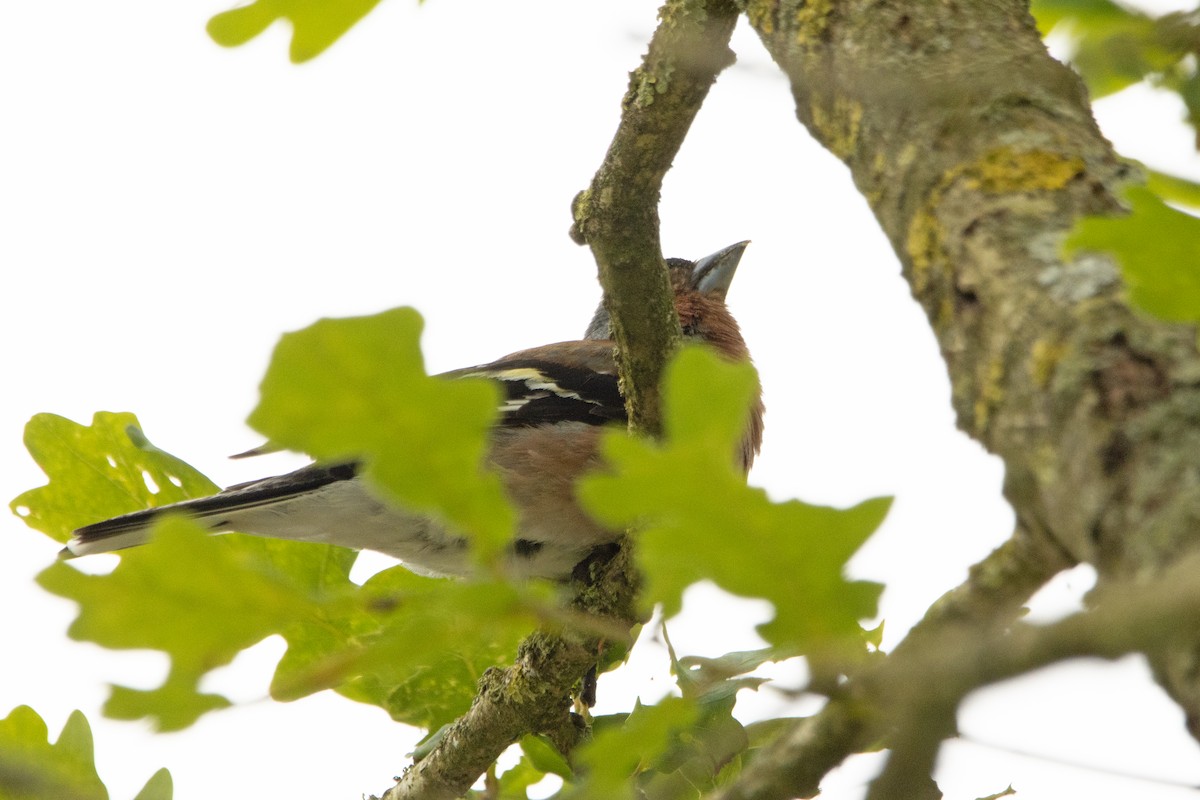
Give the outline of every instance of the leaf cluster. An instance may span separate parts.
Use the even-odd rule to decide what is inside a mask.
[[[1172,13],[1157,16],[1131,9],[1108,0],[1035,0],[1031,7],[1043,34],[1063,32],[1070,40],[1069,61],[1084,80],[1092,97],[1101,98],[1142,82],[1178,94],[1187,110],[1187,121],[1197,132],[1197,142],[1200,147],[1200,71],[1196,57],[1200,50],[1200,29],[1194,14]],[[1200,183],[1145,168],[1146,186],[1128,186],[1123,193],[1130,214],[1122,217],[1088,217],[1079,222],[1064,243],[1064,255],[1068,258],[1082,251],[1112,254],[1127,285],[1131,304],[1166,321],[1192,323],[1200,320],[1200,244],[1200,221],[1167,205],[1165,201],[1200,208]]]
[[[85,716],[77,710],[69,716],[57,740],[50,743],[46,722],[29,706],[18,706],[0,721],[0,798],[7,800],[40,800],[44,798],[71,798],[75,800],[107,800],[109,795],[98,774],[95,764],[92,732]],[[150,778],[133,800],[171,800],[173,789],[171,777],[167,769],[160,769]]]
[[[488,384],[425,376],[418,345],[421,323],[414,311],[399,309],[368,317],[322,321],[282,339],[262,385],[262,399],[250,422],[274,441],[327,459],[358,458],[384,498],[439,517],[471,539],[480,567],[477,577],[458,581],[421,577],[397,565],[358,585],[349,578],[356,552],[331,545],[282,541],[232,534],[213,538],[184,517],[166,516],[156,526],[151,545],[126,551],[110,574],[85,574],[67,562],[56,562],[37,578],[44,589],[80,604],[69,635],[116,649],[155,649],[169,654],[172,666],[162,686],[148,690],[114,687],[104,712],[119,719],[148,719],[164,731],[183,728],[230,701],[198,689],[204,675],[270,635],[288,642],[270,686],[271,696],[286,701],[324,689],[385,708],[396,720],[435,731],[467,710],[484,670],[510,661],[521,639],[536,628],[554,630],[579,621],[563,611],[558,587],[507,581],[500,556],[514,520],[495,475],[481,467],[497,399]],[[857,620],[873,615],[880,586],[844,580],[843,564],[882,519],[889,503],[876,499],[844,512],[793,501],[777,504],[746,484],[732,462],[757,379],[753,372],[698,349],[685,351],[669,369],[664,439],[653,443],[614,429],[605,439],[606,468],[579,488],[587,509],[614,528],[635,527],[637,562],[647,585],[644,603],[676,612],[686,587],[705,578],[736,594],[770,600],[777,613],[760,628],[771,649],[712,660],[673,659],[679,695],[614,718],[596,719],[594,740],[566,762],[543,738],[526,738],[521,764],[495,779],[502,797],[523,797],[524,788],[550,772],[568,779],[563,796],[609,796],[637,789],[654,797],[688,796],[721,780],[751,752],[752,735],[732,716],[738,690],[757,688],[762,679],[746,676],[764,662],[798,654],[843,661],[865,654],[867,642]],[[13,509],[33,527],[63,542],[72,528],[115,514],[213,492],[216,487],[195,470],[150,444],[133,414],[101,413],[87,427],[53,415],[39,415],[28,424],[26,443],[51,481],[13,500]]]
[[[1110,253],[1119,266],[1132,304],[1163,320],[1185,323],[1200,323],[1200,219],[1170,207],[1148,187],[1128,186],[1123,194],[1131,213],[1121,217],[1088,217],[1080,220],[1062,245],[1068,257],[1083,252]]]
[[[1071,41],[1070,61],[1084,79],[1093,98],[1101,98],[1140,82],[1145,81],[1178,94],[1188,110],[1188,121],[1194,128],[1200,125],[1200,75],[1194,58],[1200,47],[1200,27],[1192,14],[1177,12],[1156,16],[1131,9],[1108,0],[1036,0],[1031,7],[1044,34],[1053,30],[1065,32]]]

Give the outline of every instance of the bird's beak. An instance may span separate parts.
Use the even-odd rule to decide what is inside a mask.
[[[696,261],[692,271],[691,282],[693,288],[705,294],[714,295],[723,300],[731,284],[743,254],[750,241],[746,240],[732,245]]]

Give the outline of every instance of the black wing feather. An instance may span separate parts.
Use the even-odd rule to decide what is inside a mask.
[[[626,411],[616,375],[585,368],[567,366],[557,362],[532,359],[494,361],[485,367],[462,373],[466,376],[490,378],[498,383],[504,392],[500,425],[504,427],[528,427],[561,422],[580,422],[591,425],[601,425],[616,421],[626,422]]]
[[[530,427],[565,422],[580,422],[593,426],[626,421],[626,411],[615,374],[582,367],[573,367],[554,361],[523,357],[502,360],[480,367],[448,373],[445,377],[479,377],[494,380],[503,390],[500,427]],[[269,504],[356,476],[360,468],[359,462],[346,461],[329,464],[314,464],[285,475],[234,485],[213,496],[135,512],[85,526],[74,532],[76,542],[83,544],[96,542],[141,528],[157,516],[177,510],[202,518],[211,528],[218,529],[224,524],[221,513]]]
[[[207,518],[206,524],[218,529],[223,521],[211,519],[224,511],[249,508],[269,504],[283,498],[299,495],[332,483],[353,478],[359,469],[358,462],[341,462],[329,464],[312,464],[288,474],[235,485],[211,496],[134,512],[82,527],[74,531],[75,540],[81,544],[92,543],[144,527],[150,520],[172,511],[185,511],[190,515]]]

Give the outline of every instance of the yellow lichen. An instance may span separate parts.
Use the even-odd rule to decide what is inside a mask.
[[[1001,360],[997,358],[992,360],[988,365],[985,373],[982,378],[974,406],[974,420],[975,433],[980,434],[986,431],[990,420],[991,410],[1001,402],[1004,398],[1003,380],[1004,376],[1004,366]]]
[[[746,11],[747,17],[752,27],[761,34],[769,35],[774,33],[774,13],[776,6],[775,0],[751,0],[747,4]]]
[[[1043,389],[1047,387],[1059,363],[1065,354],[1067,348],[1064,343],[1044,340],[1039,339],[1032,344],[1029,368],[1032,380],[1039,389]]]
[[[822,35],[827,27],[834,8],[833,0],[808,0],[804,2],[797,2],[793,18],[797,41],[802,43],[806,41],[813,41]]]
[[[1061,189],[1071,180],[1084,171],[1084,164],[1081,158],[1042,150],[1032,150],[1018,151],[1007,148],[999,148],[990,151],[972,165],[964,165],[962,171],[969,189],[994,193],[1003,193],[1025,191],[1049,191]]]
[[[1045,443],[1036,448],[1028,462],[1038,481],[1043,485],[1057,485],[1059,481],[1060,463],[1058,450],[1053,444]]]
[[[940,253],[943,236],[943,231],[934,214],[940,194],[936,191],[910,222],[905,244],[905,248],[912,265],[912,282],[914,293],[921,295],[929,286],[932,267]]]
[[[989,152],[977,161],[956,166],[943,174],[909,224],[906,249],[912,261],[912,283],[914,291],[919,295],[928,290],[932,277],[932,268],[939,259],[944,233],[937,216],[945,191],[957,182],[968,190],[995,193],[1030,191],[1053,191],[1063,187],[1084,169],[1082,159],[1042,150],[1017,151],[1007,148],[997,148]],[[851,132],[841,140],[843,144],[854,141],[860,116],[852,117]],[[953,309],[942,303],[935,324],[947,321]],[[911,152],[901,151],[900,160],[913,156]]]
[[[896,158],[896,166],[900,172],[906,172],[922,155],[921,149],[914,143],[910,142],[903,145]]]
[[[857,147],[863,113],[862,105],[842,96],[834,96],[831,108],[821,105],[821,99],[815,94],[811,108],[813,127],[818,131],[825,146],[839,158],[846,159],[852,155]]]

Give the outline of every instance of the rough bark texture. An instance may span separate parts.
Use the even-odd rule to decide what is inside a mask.
[[[513,667],[488,670],[481,679],[477,694],[469,711],[441,732],[441,739],[425,757],[413,764],[392,788],[383,794],[383,800],[451,800],[463,796],[508,746],[528,733],[546,734],[563,753],[569,753],[584,734],[580,720],[571,714],[571,691],[579,679],[597,662],[607,642],[631,628],[638,616],[632,604],[636,589],[626,547],[607,562],[594,564],[591,578],[580,589],[573,604],[575,610],[608,623],[617,633],[607,636],[581,631],[558,634],[536,633],[523,642]]]
[[[1094,124],[1083,88],[1074,74],[1047,55],[1025,3],[1017,0],[912,2],[749,0],[746,12],[768,49],[790,78],[799,118],[816,138],[846,162],[899,256],[915,297],[928,314],[950,371],[958,425],[1007,463],[1006,492],[1024,529],[1099,569],[1102,585],[1124,579],[1152,582],[1200,538],[1200,366],[1193,327],[1162,323],[1130,308],[1119,273],[1103,255],[1064,260],[1057,249],[1062,236],[1082,215],[1120,213],[1119,184],[1136,176],[1119,161]],[[1200,734],[1200,662],[1194,637],[1183,635],[1150,653],[1161,682],[1186,711],[1193,734]]]
[[[895,763],[904,771],[898,780],[872,791],[892,793],[910,800],[928,795],[931,761],[946,731],[945,716],[952,721],[958,697],[996,676],[960,667],[974,657],[969,653],[959,658],[946,656],[962,650],[966,637],[984,653],[1003,647],[1011,633],[1010,626],[1021,614],[1023,605],[1051,576],[1071,565],[1056,546],[1019,528],[1010,540],[972,568],[968,581],[941,597],[887,658],[851,678],[818,714],[800,721],[756,756],[753,766],[711,796],[708,800],[780,800],[784,798],[817,796],[823,777],[849,755],[876,746],[905,723],[920,730],[906,731],[905,741],[915,748]],[[953,678],[943,682],[930,680],[920,672],[930,667],[930,660]],[[929,692],[913,691],[914,687],[942,688],[953,688],[950,697],[929,698]],[[914,726],[909,707],[924,711],[923,725]],[[944,717],[930,725],[929,711],[935,711]]]
[[[1024,1],[738,0],[767,48],[791,80],[798,118],[818,140],[845,161],[900,258],[914,296],[927,313],[949,368],[958,425],[1007,463],[1005,491],[1018,516],[1018,534],[939,604],[894,653],[854,675],[821,713],[797,725],[758,755],[752,766],[713,795],[723,800],[811,796],[825,773],[847,755],[888,737],[897,755],[872,790],[873,799],[929,794],[929,769],[963,694],[976,686],[1072,655],[1147,651],[1164,686],[1186,711],[1193,734],[1200,736],[1200,636],[1195,623],[1199,598],[1181,561],[1200,537],[1200,364],[1193,327],[1163,323],[1131,309],[1117,268],[1102,254],[1063,259],[1058,242],[1082,215],[1121,214],[1120,183],[1137,177],[1100,135],[1077,76],[1048,56]],[[594,182],[576,201],[574,236],[593,247],[612,315],[633,422],[644,431],[657,431],[659,375],[678,335],[661,266],[655,206],[663,177],[717,71],[730,60],[726,44],[735,17],[729,0],[669,0],[643,66],[632,75],[621,127]],[[530,723],[563,737],[568,678],[585,665],[576,641],[545,649],[531,641],[515,669],[487,680],[472,711],[446,736],[447,745],[412,769],[392,797],[450,798]],[[1101,607],[1047,630],[1012,623],[1019,607],[1047,577],[1077,560],[1099,568]],[[490,731],[484,750],[473,746],[481,730]],[[468,769],[452,760],[466,753]]]
[[[727,44],[739,12],[730,0],[668,0],[659,12],[660,23],[641,66],[632,73],[619,128],[591,187],[575,199],[573,236],[593,248],[614,330],[623,391],[633,429],[656,435],[660,428],[659,378],[681,337],[669,281],[659,244],[657,206],[663,179],[718,72],[734,60]],[[546,733],[563,753],[568,753],[584,733],[570,713],[570,691],[596,662],[610,637],[577,632],[558,635],[536,634],[523,642],[514,666],[484,674],[471,710],[442,732],[440,741],[384,794],[384,800],[450,800],[462,796],[508,746],[528,733]],[[626,547],[611,561],[597,567],[600,574],[582,586],[573,603],[577,611],[607,620],[626,633],[636,621],[636,576]]]
[[[601,166],[588,189],[575,198],[573,238],[592,247],[618,347],[618,360],[632,428],[654,434],[660,433],[660,378],[681,337],[668,276],[661,252],[657,207],[664,178],[718,73],[735,60],[728,44],[739,13],[731,0],[668,0],[659,11],[660,22],[641,66],[631,74],[620,125]]]

